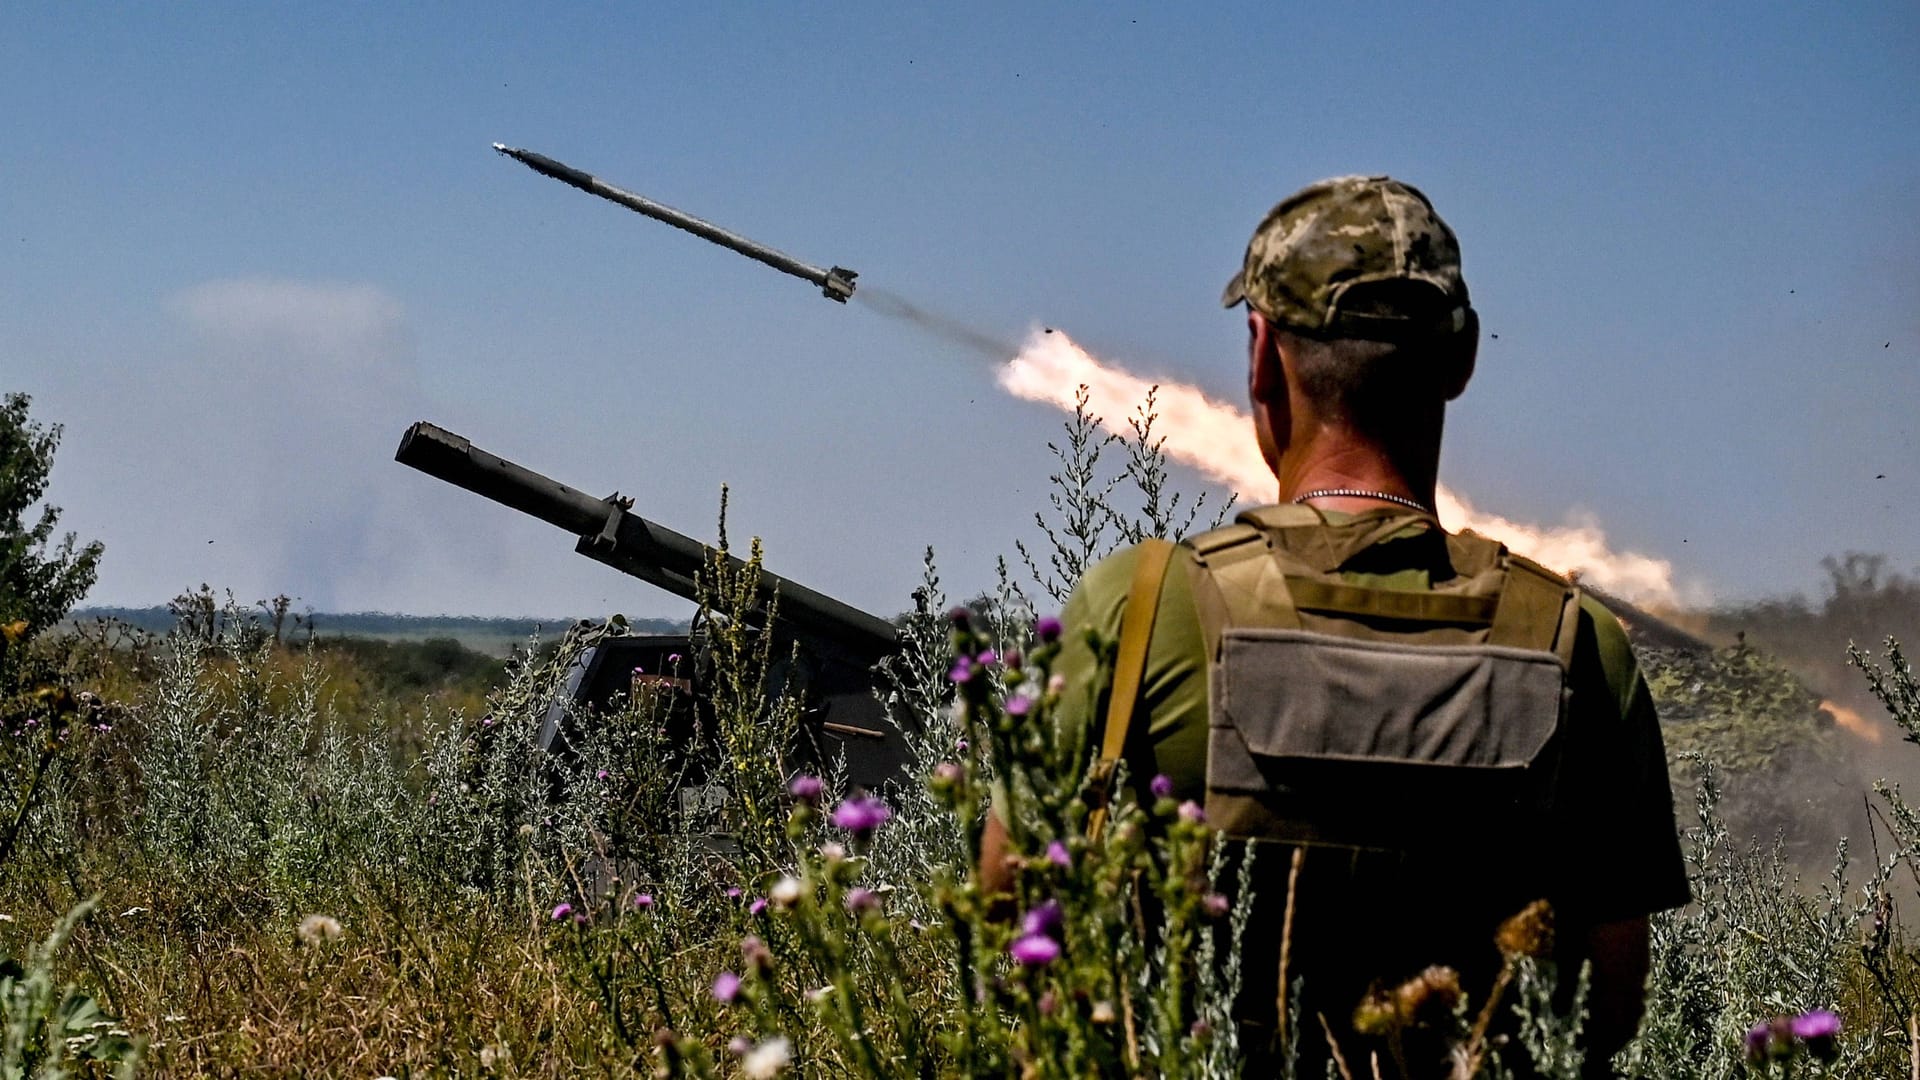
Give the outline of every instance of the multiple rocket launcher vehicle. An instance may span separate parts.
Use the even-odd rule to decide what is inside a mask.
[[[795,761],[825,768],[844,761],[848,784],[872,790],[903,774],[908,758],[903,734],[889,721],[873,692],[874,665],[900,647],[893,624],[797,583],[763,571],[758,578],[758,604],[747,618],[757,632],[773,636],[768,690],[794,693],[803,701],[802,745],[795,747]],[[720,556],[710,547],[631,512],[634,500],[616,494],[601,499],[485,451],[459,435],[422,420],[406,430],[395,460],[575,534],[577,552],[684,598],[699,600],[699,576]],[[690,634],[607,637],[576,659],[563,690],[547,713],[539,739],[544,751],[569,754],[574,718],[591,716],[644,685],[671,693],[669,728],[685,738],[708,707],[699,644]],[[536,153],[495,143],[494,149],[552,178],[696,235],[813,284],[829,299],[845,304],[854,291],[856,272],[840,267],[820,268]],[[727,556],[736,572],[741,560]]]
[[[844,759],[848,783],[872,790],[902,773],[908,759],[904,740],[873,693],[872,668],[900,646],[895,629],[888,621],[764,570],[757,581],[758,603],[746,618],[758,633],[773,635],[768,691],[792,691],[803,701],[802,742],[795,759],[825,768]],[[406,430],[395,460],[575,534],[576,552],[691,601],[699,600],[698,577],[720,557],[714,549],[632,512],[633,499],[614,494],[601,499],[481,449],[462,436],[422,420]],[[690,634],[607,637],[576,659],[562,694],[548,711],[539,738],[542,749],[567,754],[573,717],[591,716],[645,684],[672,692],[669,727],[684,738],[707,708],[703,682],[707,669]],[[736,573],[742,568],[739,558],[725,557]]]

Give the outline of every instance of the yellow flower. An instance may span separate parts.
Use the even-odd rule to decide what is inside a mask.
[[[1554,927],[1552,907],[1546,900],[1536,900],[1520,912],[1503,922],[1496,932],[1495,942],[1502,955],[1510,961],[1522,957],[1544,959],[1554,950]]]

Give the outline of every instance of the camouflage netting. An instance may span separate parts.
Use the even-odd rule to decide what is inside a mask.
[[[1833,756],[1832,718],[1821,709],[1821,699],[1767,653],[1743,644],[1711,651],[1642,647],[1637,653],[1661,717],[1668,751],[1678,770],[1691,774],[1690,758],[1702,755],[1732,774],[1765,770],[1790,755]]]

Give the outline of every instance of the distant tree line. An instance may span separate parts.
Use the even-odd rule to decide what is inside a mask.
[[[276,609],[274,600],[260,602],[270,620],[279,611],[286,619],[283,639],[293,644],[310,636],[425,639],[451,638],[463,641],[556,637],[577,620],[569,618],[493,617],[438,615],[421,616],[381,612],[301,613]],[[90,606],[73,610],[72,620],[110,619],[156,634],[168,632],[182,621],[182,598],[199,599],[201,593],[187,593],[172,604],[141,607]],[[635,633],[685,633],[689,621],[641,618],[628,620]]]
[[[1887,637],[1909,642],[1920,641],[1920,577],[1890,569],[1887,556],[1854,552],[1821,560],[1828,580],[1826,595],[1814,601],[1798,595],[1720,609],[1710,615],[1709,630],[1716,636],[1736,636],[1767,651],[1802,675],[1816,691],[1830,696],[1855,695],[1860,677],[1848,670],[1846,650],[1850,642],[1875,652]]]

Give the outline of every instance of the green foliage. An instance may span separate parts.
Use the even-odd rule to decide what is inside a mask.
[[[1920,680],[1916,678],[1911,662],[1906,658],[1897,640],[1889,636],[1885,641],[1885,665],[1881,665],[1862,649],[1850,644],[1848,651],[1849,663],[1861,670],[1868,682],[1870,690],[1879,701],[1902,732],[1906,741],[1920,745]]]
[[[54,544],[54,533],[61,511],[57,506],[42,503],[36,516],[29,513],[44,497],[62,427],[43,427],[28,418],[30,400],[26,394],[10,393],[0,403],[0,626],[25,621],[28,638],[56,624],[93,585],[104,546],[96,541],[79,547],[72,532]]]
[[[416,641],[342,637],[318,638],[311,647],[321,657],[339,657],[347,662],[339,681],[352,680],[358,695],[369,703],[355,711],[370,711],[374,702],[410,706],[430,698],[447,707],[458,707],[477,712],[491,690],[506,677],[509,662],[464,646],[456,637],[437,637]]]
[[[667,1075],[718,1076],[728,1063],[749,1077],[787,1070],[802,1076],[1075,1076],[1149,1072],[1197,1076],[1234,1076],[1234,1032],[1226,1006],[1234,985],[1217,971],[1214,958],[1237,955],[1225,937],[1244,928],[1244,920],[1217,920],[1205,912],[1211,842],[1205,827],[1169,803],[1152,809],[1160,827],[1148,829],[1141,809],[1123,805],[1100,841],[1086,840],[1083,785],[1035,785],[1043,763],[1085,776],[1073,747],[1049,753],[1026,745],[1027,729],[1049,731],[1047,677],[1057,643],[1041,642],[1017,660],[1000,652],[970,620],[955,635],[909,632],[910,648],[896,667],[902,678],[939,660],[941,697],[950,696],[946,658],[968,656],[956,714],[940,709],[947,738],[923,743],[921,796],[898,791],[891,808],[865,796],[834,803],[831,782],[806,776],[772,806],[780,825],[777,841],[743,842],[723,856],[709,849],[700,875],[687,846],[664,875],[574,896],[550,913],[558,943],[576,966],[582,987],[595,993],[624,1052],[659,1051],[658,1065]],[[976,877],[990,758],[1021,779],[1028,813],[1019,813],[1017,919],[1002,917]],[[665,959],[716,933],[736,944],[693,971]],[[1006,694],[1029,705],[1024,724],[1000,705]],[[1163,914],[1146,924],[1135,896]],[[924,600],[937,598],[937,578],[930,566]],[[718,886],[736,881],[745,887],[733,898]]]
[[[59,980],[53,968],[78,923],[92,911],[92,901],[75,906],[22,961],[0,955],[0,1080],[51,1080],[65,1076],[132,1077],[140,1058],[139,1043],[112,1018],[104,1014],[92,997]]]
[[[1076,389],[1074,414],[1065,424],[1065,444],[1049,443],[1047,447],[1061,467],[1048,478],[1054,490],[1047,495],[1056,519],[1037,512],[1034,517],[1049,546],[1046,570],[1022,541],[1015,547],[1037,586],[1057,605],[1063,604],[1085,570],[1117,547],[1151,537],[1179,540],[1191,530],[1207,501],[1209,492],[1190,499],[1184,514],[1179,511],[1186,494],[1172,490],[1163,437],[1154,437],[1156,386],[1128,422],[1132,437],[1102,432],[1103,418],[1089,412],[1089,390],[1084,384]],[[1122,472],[1106,475],[1100,464],[1103,454],[1117,443],[1128,456]],[[1228,496],[1207,527],[1220,525],[1233,505],[1236,496]],[[1138,497],[1134,505],[1125,505],[1117,494],[1123,490]]]
[[[1815,889],[1805,888],[1778,848],[1755,848],[1729,834],[1719,811],[1722,788],[1717,769],[1698,761],[1697,826],[1687,831],[1685,848],[1696,905],[1653,920],[1654,963],[1645,1021],[1639,1038],[1621,1056],[1626,1074],[1633,1077],[1712,1078],[1748,1075],[1744,1036],[1757,1020],[1827,1007],[1848,1018],[1849,1038],[1835,1076],[1885,1075],[1903,1059],[1906,1048],[1903,1032],[1906,1014],[1901,1000],[1877,991],[1862,964],[1862,930],[1869,925],[1896,862],[1874,867],[1866,889],[1858,893],[1848,887],[1846,844],[1837,851],[1831,875]],[[1895,958],[1908,969],[1900,978],[1909,992],[1915,984],[1909,959]]]

